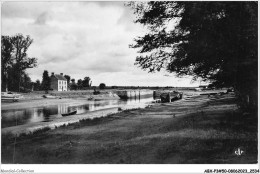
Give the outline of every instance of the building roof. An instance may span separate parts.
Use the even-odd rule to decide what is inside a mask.
[[[63,80],[67,81],[67,80],[64,76],[57,74],[53,75],[59,80]]]

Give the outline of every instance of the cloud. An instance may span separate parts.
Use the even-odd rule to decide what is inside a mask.
[[[48,12],[44,12],[40,14],[35,21],[35,24],[41,25],[45,25],[48,19],[50,19],[50,16]]]
[[[134,24],[135,18],[135,17],[133,13],[133,9],[129,8],[131,7],[125,6],[124,10],[122,14],[118,20],[117,22],[119,25],[123,25],[125,27],[126,31],[128,31],[132,32],[136,27],[136,25],[140,25],[135,23]]]
[[[21,33],[25,35],[30,35],[34,41],[28,51],[28,56],[38,58],[39,67],[27,70],[32,80],[41,79],[44,70],[51,72],[67,74],[76,79],[90,76],[94,84],[98,85],[102,82],[113,85],[167,85],[174,84],[170,77],[166,77],[161,74],[149,74],[134,66],[135,57],[137,56],[136,50],[128,48],[136,36],[141,35],[145,32],[145,28],[137,24],[132,23],[135,17],[130,7],[124,6],[124,2],[103,2],[4,2],[2,6],[2,35],[13,35],[17,33]]]
[[[91,1],[93,2],[81,1],[83,2],[79,2],[85,5],[89,5],[87,4],[92,3],[99,5],[101,7],[120,7],[124,6],[124,3],[126,2],[120,1]]]
[[[18,18],[31,18],[37,16],[38,16],[44,12],[46,8],[47,9],[50,9],[52,4],[53,3],[47,2],[9,2],[5,1],[7,2],[3,2],[2,7],[2,17],[5,18],[13,18],[11,19]]]

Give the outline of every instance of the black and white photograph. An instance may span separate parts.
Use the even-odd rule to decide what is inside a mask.
[[[93,164],[110,167],[104,172],[111,172],[120,168],[120,172],[129,173],[143,166],[143,171],[150,172],[159,165],[156,171],[166,172],[161,170],[167,164],[172,173],[190,172],[209,173],[259,173],[258,152],[258,1],[2,1],[1,6],[1,166],[1,173],[33,173],[51,171],[47,166],[51,164],[57,167],[56,172],[64,173],[75,167],[73,173],[88,172],[87,168]],[[100,171],[102,167],[93,167],[95,171]],[[37,171],[32,165],[41,165]],[[76,167],[80,164],[84,171]],[[194,169],[200,165],[202,169]],[[127,166],[122,171],[121,166]],[[214,165],[214,168],[206,165]]]

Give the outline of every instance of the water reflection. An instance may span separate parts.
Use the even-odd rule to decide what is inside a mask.
[[[69,112],[73,110],[77,110],[77,114],[80,114],[103,109],[114,107],[125,106],[134,106],[153,101],[152,97],[145,98],[141,98],[137,97],[138,98],[132,98],[128,100],[115,100],[95,101],[91,101],[93,102],[86,101],[86,103],[79,105],[70,105],[70,103],[60,104],[43,107],[29,108],[17,110],[7,110],[1,111],[2,119],[1,123],[2,127],[2,128],[26,124],[34,122],[43,122],[41,121],[47,122],[62,117],[60,113],[65,113]]]

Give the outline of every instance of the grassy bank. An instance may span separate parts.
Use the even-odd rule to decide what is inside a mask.
[[[136,163],[148,164],[161,163],[185,164],[194,163],[257,163],[257,114],[247,113],[242,113],[238,110],[234,108],[234,98],[230,97],[214,98],[208,99],[201,97],[191,99],[184,105],[176,103],[164,104],[158,104],[145,109],[134,110],[120,113],[104,118],[92,121],[86,120],[65,127],[61,127],[54,130],[46,130],[34,135],[24,136],[18,138],[2,137],[2,163],[39,163],[62,164],[75,163],[79,164],[92,163],[125,163],[129,164]],[[245,152],[243,155],[239,156],[234,153],[237,148],[242,148]]]

